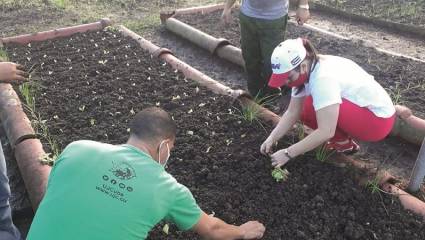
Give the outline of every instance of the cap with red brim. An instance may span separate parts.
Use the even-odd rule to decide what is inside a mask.
[[[273,73],[270,78],[268,84],[268,86],[274,88],[278,88],[286,84],[288,80],[289,72],[285,72],[287,73],[283,73],[279,74]]]

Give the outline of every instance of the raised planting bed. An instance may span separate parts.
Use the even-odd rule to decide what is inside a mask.
[[[53,139],[57,141],[60,150],[73,140],[88,139],[117,144],[125,142],[128,136],[127,124],[134,113],[148,106],[159,106],[170,112],[178,125],[177,143],[169,162],[168,170],[179,181],[191,189],[201,208],[231,223],[240,224],[247,220],[256,219],[264,223],[268,229],[263,239],[424,239],[425,233],[422,218],[403,210],[393,196],[377,192],[373,194],[369,190],[356,184],[349,169],[341,168],[315,160],[314,156],[308,154],[287,164],[290,175],[286,182],[277,182],[272,178],[270,161],[259,153],[259,147],[270,131],[269,127],[246,121],[239,115],[239,109],[232,98],[215,94],[194,83],[141,49],[138,42],[121,36],[119,32],[109,30],[72,35],[72,37],[27,45],[7,45],[7,50],[11,59],[25,65],[29,69],[33,66],[32,82],[39,87],[35,94],[35,110],[45,122]],[[177,231],[172,225],[168,235],[162,233],[162,222],[150,234],[150,239],[200,239],[194,234]],[[286,145],[295,140],[295,135],[287,138],[279,144]],[[45,149],[49,149],[44,139]]]
[[[360,42],[355,42],[347,40],[343,40],[318,32],[312,31],[289,23],[286,38],[305,37],[309,37],[321,53],[343,56],[353,60],[363,67],[367,71],[376,77],[374,78],[387,89],[396,104],[404,104],[413,109],[414,113],[424,118],[425,114],[425,84],[423,80],[425,76],[422,70],[424,63],[386,54],[378,51],[374,48],[365,46]],[[377,143],[361,143],[362,147],[362,151],[354,157],[374,162],[378,166],[383,169],[389,168],[394,175],[402,177],[406,181],[408,180],[419,150],[419,146],[412,145],[398,138],[390,137],[384,141]],[[197,13],[177,15],[176,18],[200,30],[217,38],[223,38],[227,39],[236,46],[240,47],[239,39],[240,37],[238,14],[237,9],[233,13],[233,23],[226,27],[218,23],[220,22],[221,11],[219,10],[214,12],[206,14]],[[418,197],[425,199],[423,192]]]

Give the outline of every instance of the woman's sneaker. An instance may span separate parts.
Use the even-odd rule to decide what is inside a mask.
[[[333,150],[339,153],[352,154],[353,154],[359,151],[360,150],[360,146],[353,140],[350,138],[349,138],[345,141],[340,141],[336,142],[332,141],[328,141],[325,147],[329,150]]]

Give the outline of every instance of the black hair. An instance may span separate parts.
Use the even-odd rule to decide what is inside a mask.
[[[130,136],[134,136],[141,140],[148,141],[158,141],[162,139],[175,138],[176,132],[176,124],[167,112],[160,108],[156,107],[149,107],[137,113],[130,123]]]

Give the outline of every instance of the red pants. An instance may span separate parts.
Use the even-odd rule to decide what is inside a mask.
[[[350,137],[363,141],[378,141],[384,139],[391,131],[393,127],[395,119],[395,113],[392,117],[386,118],[377,117],[374,113],[365,107],[361,107],[345,99],[344,98],[340,105],[339,114],[335,134],[331,141],[343,141]],[[316,113],[313,107],[313,101],[311,95],[305,99],[303,111],[301,116],[301,120],[304,124],[313,129],[317,129]]]

